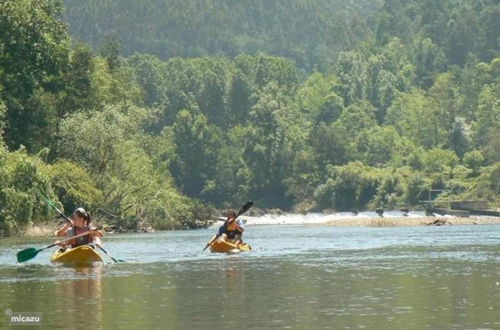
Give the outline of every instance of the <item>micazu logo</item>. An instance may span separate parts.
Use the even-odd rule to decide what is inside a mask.
[[[10,309],[6,309],[4,314],[8,317],[10,325],[41,325],[42,321],[42,313],[30,312],[14,312]]]

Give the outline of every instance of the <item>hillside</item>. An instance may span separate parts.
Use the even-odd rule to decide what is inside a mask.
[[[263,53],[295,59],[298,66],[310,70],[316,65],[324,68],[334,62],[335,56],[339,51],[351,48],[371,34],[370,28],[366,26],[365,17],[374,12],[381,4],[382,0],[364,0],[360,1],[344,0],[294,0],[276,1],[258,0],[254,1],[214,0],[193,1],[179,0],[120,1],[114,0],[65,0],[65,18],[70,24],[70,30],[72,35],[97,47],[110,35],[116,35],[122,43],[123,55],[127,56],[137,52],[155,55],[162,59],[167,59],[175,56],[188,57],[196,57],[210,55],[224,55],[232,57],[242,53],[253,54]]]

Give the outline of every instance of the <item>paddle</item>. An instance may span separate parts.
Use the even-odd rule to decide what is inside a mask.
[[[121,263],[125,262],[124,260],[120,259],[116,259],[107,252],[101,245],[97,244],[94,244],[98,247],[108,256],[116,263],[123,262]]]
[[[243,205],[238,212],[233,220],[237,220],[235,219],[250,209],[253,204],[253,202],[251,201],[249,201]],[[216,234],[207,244],[202,251],[206,250],[209,246],[211,246],[216,239],[220,236],[220,234]]]
[[[27,261],[36,257],[38,253],[44,250],[55,246],[61,243],[63,243],[79,237],[85,236],[90,234],[91,232],[92,231],[88,231],[56,242],[46,247],[40,249],[32,248],[25,249],[17,253],[17,261],[20,263]]]
[[[50,206],[54,208],[64,219],[70,223],[72,223],[70,219],[61,211],[45,196],[44,196]],[[97,244],[94,244],[97,246],[108,256],[116,263],[121,262],[125,262],[124,260],[120,259],[116,259],[109,254],[101,245]]]

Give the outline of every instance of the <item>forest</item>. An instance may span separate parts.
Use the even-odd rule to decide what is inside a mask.
[[[495,0],[351,0],[224,1],[207,0],[129,1],[107,0],[0,0],[0,231],[0,235],[13,235],[34,224],[52,221],[56,214],[46,205],[49,198],[68,213],[82,205],[107,224],[134,230],[144,228],[165,229],[196,228],[217,209],[238,206],[253,199],[260,208],[277,208],[295,212],[412,207],[418,207],[430,188],[443,190],[433,198],[445,200],[488,200],[493,209],[500,206],[500,38],[500,4]]]

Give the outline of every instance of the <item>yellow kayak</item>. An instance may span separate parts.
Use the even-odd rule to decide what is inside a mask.
[[[211,252],[220,253],[236,253],[244,251],[249,251],[251,250],[251,246],[245,243],[238,245],[225,241],[215,241],[211,246],[210,248]]]
[[[98,262],[103,262],[102,258],[95,250],[95,249],[88,245],[83,245],[75,248],[69,248],[65,250],[59,250],[54,253],[51,258],[51,262],[55,263],[74,264],[80,265],[91,264]]]

